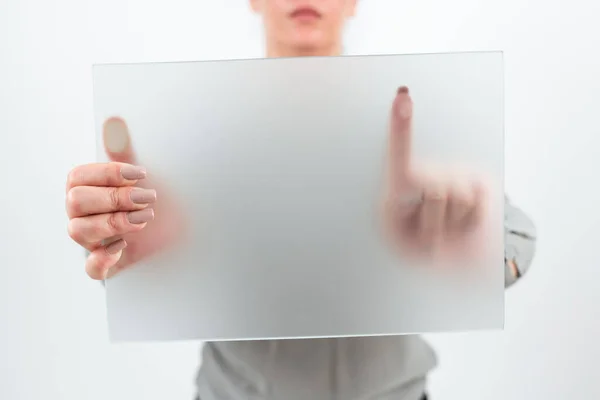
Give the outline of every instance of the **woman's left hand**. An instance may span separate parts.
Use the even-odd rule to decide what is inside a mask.
[[[483,179],[450,172],[447,165],[442,168],[434,168],[430,165],[420,166],[414,165],[411,155],[411,143],[413,112],[413,102],[406,87],[400,87],[394,100],[391,113],[389,145],[389,162],[387,188],[384,198],[384,223],[388,237],[401,255],[422,261],[451,262],[455,261],[464,262],[484,255],[489,239],[488,235],[491,222],[489,208],[490,204],[489,187]]]

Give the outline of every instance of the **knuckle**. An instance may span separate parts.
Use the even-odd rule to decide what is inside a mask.
[[[460,199],[459,202],[465,208],[470,209],[476,206],[476,200],[474,196],[465,196]]]
[[[108,178],[116,185],[121,183],[123,180],[121,173],[121,165],[115,162],[111,162],[107,164],[107,169],[106,173]]]
[[[76,242],[79,243],[83,242],[82,233],[77,219],[73,219],[69,221],[67,228],[68,233],[70,238]]]
[[[127,225],[126,217],[124,213],[119,212],[117,213],[110,213],[106,219],[106,224],[108,229],[111,234],[111,236],[122,233]]]
[[[77,166],[70,170],[67,176],[67,187],[71,188],[75,186],[79,180],[79,178],[81,175],[81,171],[82,167],[81,166]]]
[[[454,191],[456,195],[467,199],[473,197],[475,190],[475,186],[469,182],[467,181],[460,181],[454,185]]]
[[[79,187],[73,187],[67,192],[66,201],[66,206],[67,212],[69,216],[76,215],[80,213],[82,208],[81,201],[81,195]]]
[[[115,187],[112,187],[108,189],[108,191],[109,201],[110,205],[113,210],[118,210],[121,208],[122,204],[119,188]]]
[[[446,191],[441,188],[437,187],[429,189],[425,193],[425,197],[427,201],[437,202],[441,202],[446,201],[448,196]]]
[[[103,279],[100,272],[100,270],[101,269],[97,268],[90,267],[86,269],[86,270],[88,277],[92,279],[97,281],[101,281]]]
[[[102,280],[104,277],[104,273],[106,261],[101,261],[100,258],[102,257],[94,256],[90,256],[86,264],[86,272],[89,277],[94,280]]]

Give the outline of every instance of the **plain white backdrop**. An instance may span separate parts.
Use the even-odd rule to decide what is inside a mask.
[[[67,238],[64,205],[65,176],[74,165],[95,161],[91,73],[92,63],[190,60],[260,57],[262,49],[258,21],[251,16],[246,0],[54,0],[2,0],[0,7],[0,93],[1,261],[3,281],[0,297],[0,398],[10,400],[190,399],[193,392],[193,376],[200,356],[198,343],[108,345],[103,291],[98,283],[86,279],[81,251]],[[431,389],[434,400],[600,399],[598,364],[600,360],[600,263],[598,226],[600,219],[598,182],[600,135],[597,113],[600,106],[599,3],[591,0],[360,0],[359,14],[347,33],[347,54],[505,50],[506,72],[506,180],[510,197],[533,216],[539,231],[538,255],[528,277],[507,292],[505,331],[430,336],[440,358],[440,366],[432,376]]]

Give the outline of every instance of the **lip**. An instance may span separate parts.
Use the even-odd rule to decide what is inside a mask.
[[[307,7],[299,7],[294,10],[290,15],[292,19],[309,20],[319,19],[321,18],[321,14],[314,8],[306,6]]]

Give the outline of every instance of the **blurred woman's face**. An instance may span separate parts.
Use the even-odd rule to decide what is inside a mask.
[[[284,46],[308,52],[314,49],[320,49],[330,47],[340,43],[345,21],[354,14],[357,0],[250,0],[253,10],[262,16],[268,41],[275,43],[280,46]]]

